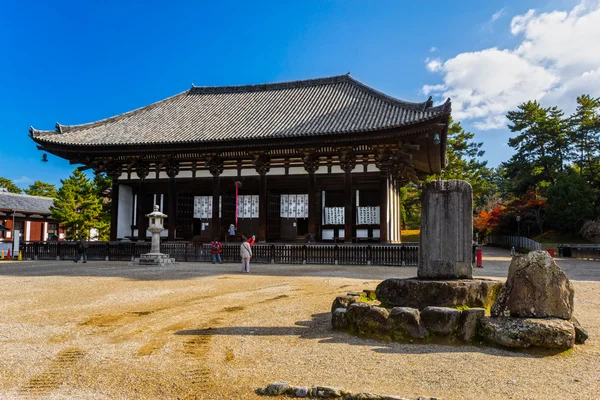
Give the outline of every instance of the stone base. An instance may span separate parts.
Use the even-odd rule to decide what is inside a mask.
[[[498,281],[481,279],[433,280],[424,280],[415,278],[407,279],[388,279],[379,284],[376,289],[377,299],[387,306],[416,308],[422,310],[429,306],[446,307],[458,306],[479,307],[489,310],[502,288],[502,283]]]
[[[481,320],[480,333],[486,340],[506,347],[515,348],[539,347],[550,348],[570,348],[574,346],[576,339],[576,332],[572,323],[563,319],[553,318],[521,318],[500,317],[496,318],[485,318]]]
[[[135,258],[131,265],[141,265],[158,266],[171,265],[175,264],[175,259],[170,257],[168,254],[156,253],[149,253],[140,255],[140,258]]]

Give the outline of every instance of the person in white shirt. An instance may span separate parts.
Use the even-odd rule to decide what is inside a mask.
[[[252,256],[252,249],[245,236],[242,236],[242,243],[240,249],[240,253],[242,261],[242,273],[250,273],[250,260]]]

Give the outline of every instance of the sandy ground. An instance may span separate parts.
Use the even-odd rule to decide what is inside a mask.
[[[0,398],[147,399],[200,398],[205,399],[255,399],[254,389],[279,379],[298,385],[339,385],[357,392],[366,391],[407,396],[429,395],[452,399],[600,399],[600,262],[558,259],[576,288],[576,316],[592,335],[588,342],[570,352],[554,355],[517,353],[495,348],[472,346],[408,345],[364,340],[331,330],[329,310],[334,297],[356,289],[374,288],[384,278],[416,276],[416,268],[291,265],[253,265],[251,275],[240,275],[238,266],[185,263],[166,269],[130,266],[119,262],[0,262]],[[504,250],[485,249],[485,268],[475,271],[480,276],[505,277],[510,258]]]

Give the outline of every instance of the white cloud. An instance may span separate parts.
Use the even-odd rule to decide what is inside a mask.
[[[494,22],[500,18],[504,15],[505,15],[505,8],[502,8],[492,15],[491,20],[491,22]]]
[[[29,183],[34,181],[30,178],[26,176],[22,176],[19,178],[14,180],[13,183],[18,184]]]
[[[431,93],[438,93],[442,92],[447,89],[445,85],[439,84],[437,85],[424,85],[421,90],[422,94],[428,95]]]
[[[573,112],[576,97],[586,92],[596,96],[600,91],[600,53],[598,45],[600,34],[600,1],[584,1],[569,11],[554,11],[538,14],[535,10],[513,17],[510,26],[511,33],[521,38],[521,42],[513,49],[490,48],[475,52],[462,53],[445,61],[430,59],[426,60],[426,66],[429,71],[442,73],[443,85],[425,85],[421,90],[425,93],[444,91],[440,95],[452,98],[453,116],[460,120],[471,120],[478,129],[494,129],[506,125],[505,114],[523,102],[530,100],[540,100],[545,106],[556,105],[568,113]]]
[[[427,69],[432,72],[437,72],[441,70],[442,66],[440,59],[433,59],[427,58],[426,61],[427,64],[426,65]]]
[[[429,52],[433,52],[432,53],[437,51],[438,50],[437,47],[433,46],[432,46],[429,51]]]

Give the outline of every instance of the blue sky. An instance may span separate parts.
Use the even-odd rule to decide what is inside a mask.
[[[51,154],[46,164],[40,162],[42,154],[28,136],[28,128],[52,129],[57,121],[63,124],[85,123],[131,110],[185,90],[192,85],[231,85],[303,79],[349,73],[364,83],[400,99],[423,102],[431,93],[438,102],[449,94],[456,94],[459,115],[464,116],[463,125],[476,134],[476,140],[485,142],[486,157],[493,166],[510,157],[510,149],[505,145],[510,134],[502,127],[497,114],[502,106],[510,108],[521,97],[557,90],[559,84],[550,74],[527,92],[513,94],[500,107],[492,101],[469,103],[464,94],[469,89],[456,75],[464,68],[465,55],[474,54],[472,65],[484,65],[470,81],[494,82],[496,75],[485,76],[487,63],[499,63],[493,57],[499,54],[522,58],[531,67],[537,67],[534,59],[515,50],[535,31],[526,24],[558,10],[572,13],[573,18],[584,18],[595,10],[572,11],[579,1],[430,1],[426,2],[390,1],[337,1],[199,2],[195,1],[159,2],[4,1],[0,7],[0,108],[2,144],[0,148],[0,174],[25,187],[37,179],[53,183],[67,177],[74,167]],[[478,94],[492,98],[495,90],[504,95],[509,88],[492,87]],[[518,65],[514,76],[526,76],[531,71]],[[511,22],[518,15],[525,16],[520,25]],[[545,60],[543,67],[553,74],[554,69]],[[509,53],[496,52],[485,49],[508,49]],[[592,72],[597,60],[588,60]],[[535,15],[526,15],[529,9],[537,9]],[[466,112],[471,108],[476,109],[478,114]]]

